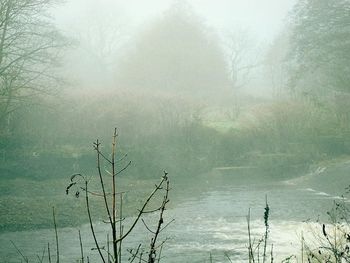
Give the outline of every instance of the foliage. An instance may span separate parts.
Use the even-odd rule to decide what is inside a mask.
[[[332,91],[338,91],[349,93],[350,71],[349,61],[350,57],[350,0],[301,0],[296,4],[291,17],[291,26],[292,28],[290,54],[292,64],[294,69],[290,78],[292,88],[314,96],[323,96],[328,94]]]
[[[289,154],[304,158],[306,162],[319,159],[326,156],[330,157],[349,153],[346,141],[348,128],[344,127],[341,120],[333,118],[335,112],[330,109],[321,109],[316,105],[306,102],[300,102],[296,100],[284,100],[284,101],[273,103],[263,108],[257,107],[253,113],[255,117],[252,120],[245,123],[246,131],[250,136],[256,145],[254,148],[263,152]]]
[[[76,173],[75,167],[89,167],[90,171],[93,165],[88,161],[91,155],[85,144],[94,139],[94,134],[98,134],[102,141],[107,141],[110,136],[105,131],[109,123],[117,123],[123,128],[121,131],[127,143],[121,143],[118,152],[122,155],[126,153],[136,162],[130,167],[129,174],[140,178],[159,173],[165,166],[175,177],[189,174],[194,175],[205,173],[216,167],[246,166],[259,168],[260,173],[274,175],[278,178],[292,174],[296,175],[307,170],[309,165],[328,158],[335,158],[339,156],[349,154],[348,125],[341,114],[337,119],[337,109],[329,108],[321,109],[316,105],[305,101],[283,100],[258,105],[250,108],[237,121],[237,127],[227,131],[218,131],[201,120],[206,117],[200,106],[191,100],[183,100],[182,98],[157,95],[149,96],[142,95],[143,103],[139,103],[139,97],[125,96],[97,96],[93,99],[77,98],[64,101],[58,110],[44,112],[39,109],[24,113],[26,117],[18,123],[13,136],[4,141],[6,152],[3,156],[4,163],[3,167],[4,171],[3,175],[7,176],[6,169],[14,171],[11,176],[53,177],[64,170],[71,169]],[[44,172],[55,162],[60,164],[53,173]],[[23,160],[24,166],[16,166],[17,160]],[[26,138],[23,141],[15,138]]]
[[[119,86],[124,88],[137,90],[137,92],[145,90],[148,92],[160,91],[165,92],[175,92],[178,94],[191,94],[198,98],[204,97],[213,99],[216,95],[228,88],[228,78],[226,70],[226,63],[223,54],[215,37],[199,18],[196,16],[189,6],[183,3],[176,3],[159,19],[149,26],[136,40],[132,50],[131,49],[124,62],[121,63],[118,75]]]
[[[331,211],[327,212],[329,219],[329,224],[319,223],[319,229],[312,229],[313,237],[313,241],[302,239],[304,255],[308,262],[333,262],[337,263],[346,262],[350,262],[350,244],[349,209],[349,205],[345,198],[339,201],[335,201]]]

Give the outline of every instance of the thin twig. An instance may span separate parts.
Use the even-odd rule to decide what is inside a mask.
[[[92,144],[94,145],[94,149],[96,150],[97,154],[98,154],[104,158],[102,159],[104,159],[111,164],[112,164],[112,161],[107,158],[99,149],[99,147],[100,143],[99,145],[97,140],[97,143]]]
[[[107,250],[109,249],[107,245],[107,249],[106,250],[105,246],[101,247],[100,249],[106,252],[107,253],[107,257],[114,259],[112,258],[114,258],[113,255]],[[96,249],[91,249],[94,250]]]
[[[109,239],[109,235],[107,232],[107,263],[110,263],[110,250]]]
[[[141,247],[141,244],[139,244],[137,248],[135,254],[132,249],[128,250],[128,251],[131,255],[132,257],[129,259],[130,263],[132,263],[134,261],[138,254]]]
[[[156,212],[160,210],[161,208],[161,206],[157,208],[152,210],[144,211],[143,210],[143,214],[147,214]],[[139,212],[141,211],[139,210],[138,210]]]
[[[106,224],[110,224],[110,221],[108,220],[102,220],[102,222]],[[120,223],[118,222],[123,221],[126,219],[125,217],[123,218],[120,220],[121,219],[116,220],[116,223]]]
[[[249,263],[253,262],[253,263],[255,262],[252,246],[251,236],[250,221],[250,209],[249,207],[247,218],[248,237],[248,243],[249,241],[248,247]]]
[[[104,195],[103,193],[94,192],[89,190],[88,193],[92,195],[100,197],[104,197],[106,195],[107,196],[111,195],[111,193],[107,193]],[[86,191],[86,189],[82,187],[80,189],[84,191]]]
[[[84,263],[84,258],[83,247],[82,243],[81,234],[80,230],[78,230],[79,238],[80,247],[81,255],[81,262]]]
[[[90,226],[93,237],[96,247],[103,262],[105,263],[105,260],[102,253],[97,240],[93,225],[91,215],[89,201],[88,193],[89,192],[85,191],[85,195],[86,205],[89,221]],[[87,190],[88,186],[88,182],[89,181],[85,180],[85,187]]]
[[[101,171],[100,153],[99,148],[100,144],[98,140],[97,140],[95,144],[95,148],[97,153],[97,167],[98,173],[100,180],[100,182],[103,194],[102,195],[104,199],[104,201],[105,209],[106,209],[109,220],[111,222],[111,226],[113,230],[113,223],[112,218],[110,212],[109,206],[107,201],[107,197],[106,193],[103,179]]]
[[[153,234],[157,234],[149,228],[145,222],[144,219],[141,219],[141,220],[148,231]]]
[[[115,127],[114,131],[112,145],[112,157],[111,162],[112,160],[111,166],[112,164],[112,216],[111,223],[112,233],[113,245],[114,263],[117,263],[118,261],[117,235],[116,230],[116,181],[115,179],[116,175],[115,164],[116,146],[117,130]]]
[[[166,176],[166,174],[164,177],[166,181],[166,191],[163,200],[160,212],[159,219],[157,226],[157,228],[151,241],[151,244],[149,254],[149,258],[148,262],[150,263],[154,263],[156,259],[156,250],[155,245],[160,232],[161,232],[161,227],[164,222],[163,216],[165,209],[165,207],[168,202],[169,186],[169,182]]]
[[[124,156],[117,160],[116,161],[116,162],[120,162],[125,159],[128,155],[129,154],[125,154]]]
[[[54,226],[55,232],[56,248],[56,252],[57,258],[56,262],[59,263],[59,243],[58,234],[56,220],[55,212],[55,208],[53,206],[53,216]]]
[[[227,252],[224,253],[224,254],[226,257],[230,262],[231,263],[232,263],[232,261],[229,256]]]
[[[167,223],[160,231],[161,232],[166,228],[173,222],[176,220],[174,219],[173,219]]]
[[[51,263],[51,258],[50,249],[50,245],[48,241],[48,257],[49,263]]]
[[[136,218],[131,226],[125,234],[120,238],[116,241],[118,242],[122,240],[127,237],[134,228],[139,220],[143,214],[143,212],[148,204],[155,194],[160,188],[160,186],[165,182],[163,181],[167,180],[167,177],[163,176],[158,186],[157,184],[154,190],[153,190],[144,203],[142,207],[139,211],[138,216],[137,214]]]
[[[11,239],[10,241],[17,251],[22,257],[24,260],[24,261],[28,263],[29,262],[27,257],[25,256],[24,255],[20,250]]]
[[[160,262],[161,258],[162,251],[164,242],[163,242],[161,246],[160,246],[158,259],[158,263]]]
[[[123,193],[120,193],[120,207],[119,212],[120,210],[119,221],[119,238],[121,238],[123,234],[123,223],[122,225],[123,219],[122,217],[123,213]],[[119,246],[119,262],[121,262],[121,255],[122,245],[122,241],[120,241]]]
[[[116,175],[118,175],[124,171],[130,166],[132,162],[130,160],[126,166],[125,164],[125,168],[124,166],[120,171],[116,172]]]
[[[40,259],[39,255],[38,258],[40,262],[41,263],[43,262],[46,250],[45,246],[44,248]]]

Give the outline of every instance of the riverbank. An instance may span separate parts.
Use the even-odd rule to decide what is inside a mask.
[[[325,161],[315,164],[310,167],[310,172],[302,176],[284,181],[288,184],[292,184],[322,192],[332,195],[341,197],[346,194],[350,190],[348,188],[350,184],[350,156],[343,156],[338,158]]]

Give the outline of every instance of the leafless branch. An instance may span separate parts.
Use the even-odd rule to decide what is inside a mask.
[[[140,254],[141,244],[139,244],[139,245],[135,252],[134,253],[132,249],[130,249],[127,251],[131,254],[130,263],[134,261],[137,257],[139,258],[139,262],[147,262],[147,260],[143,259],[143,254],[142,250]]]
[[[10,241],[15,248],[16,250],[22,258],[23,258],[26,263],[30,262],[29,261],[28,259],[20,250],[11,239]]]
[[[131,258],[129,258],[130,263],[132,263],[134,261],[138,254],[140,250],[141,246],[141,244],[139,244],[136,250],[136,253],[135,251],[134,253],[132,249],[130,249],[127,251],[131,254]]]
[[[150,248],[148,260],[149,263],[154,263],[156,259],[156,243],[159,235],[161,231],[161,227],[164,222],[163,216],[165,209],[166,205],[168,202],[169,186],[169,182],[166,175],[165,174],[163,178],[166,179],[166,189],[162,204],[160,211],[159,219],[156,230],[154,234],[154,237],[152,238]]]
[[[147,206],[148,204],[155,194],[160,188],[163,183],[168,180],[166,176],[163,176],[160,182],[155,188],[149,196],[144,203],[142,207],[139,211],[138,216],[137,214],[136,218],[131,226],[125,234],[120,238],[116,241],[118,242],[122,240],[127,237],[134,228],[139,220],[143,214],[143,212]]]
[[[117,175],[121,173],[127,169],[131,164],[131,161],[129,161],[128,164],[115,174]]]
[[[94,148],[97,153],[98,154],[103,157],[103,159],[107,161],[108,163],[112,164],[112,161],[108,158],[100,151],[99,146],[100,144],[97,139],[97,142],[93,144],[94,146]]]
[[[37,255],[37,256],[39,263],[42,263],[45,255],[46,249],[47,248],[44,248],[42,253],[41,256]]]
[[[153,234],[157,234],[149,228],[145,222],[144,219],[141,219],[141,220],[148,231],[152,233]]]

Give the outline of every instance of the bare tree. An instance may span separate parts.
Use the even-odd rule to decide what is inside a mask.
[[[260,65],[259,59],[257,55],[257,49],[256,45],[250,35],[246,31],[238,30],[227,35],[226,47],[227,51],[227,56],[229,67],[229,72],[230,76],[231,86],[236,90],[246,85],[249,79],[252,70]]]
[[[71,8],[75,9],[79,8],[79,12],[74,17],[74,21],[70,21],[73,17],[65,17],[66,24],[64,27],[67,34],[76,40],[77,44],[66,57],[66,61],[69,66],[66,69],[65,75],[79,85],[92,88],[103,85],[106,88],[116,87],[114,82],[117,63],[122,53],[121,49],[126,48],[125,44],[128,36],[124,22],[124,15],[121,11],[122,9],[116,1],[106,0],[95,1],[93,0],[84,0],[84,6],[81,1],[76,2]]]
[[[286,58],[287,58],[288,49],[290,48],[290,40],[289,42],[290,29],[286,26],[283,32],[278,35],[269,46],[266,53],[264,60],[265,73],[268,78],[268,82],[271,87],[273,96],[276,98],[285,96],[290,94],[287,89],[288,71],[290,66]]]
[[[55,73],[58,63],[58,59],[60,51],[67,43],[52,24],[48,15],[48,10],[53,4],[53,0],[2,0],[0,3],[0,124],[3,128],[11,112],[12,112],[25,105],[35,103],[35,98],[49,94],[53,94],[60,80]]]
[[[258,55],[259,54],[257,46],[252,37],[247,30],[237,29],[235,31],[229,32],[224,35],[224,39],[226,58],[228,66],[228,70],[230,85],[231,90],[233,94],[233,103],[231,109],[227,113],[228,117],[233,120],[237,119],[241,112],[241,99],[239,95],[240,91],[249,84],[250,80],[251,82],[252,71],[256,70],[261,64],[260,59]]]

